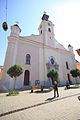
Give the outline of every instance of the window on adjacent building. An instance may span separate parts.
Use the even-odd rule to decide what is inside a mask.
[[[26,56],[26,64],[30,64],[30,55],[28,53]]]
[[[69,69],[68,62],[66,62],[66,68]]]
[[[48,28],[48,31],[51,32],[51,30],[52,29]]]

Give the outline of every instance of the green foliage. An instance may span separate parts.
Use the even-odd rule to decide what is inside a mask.
[[[19,94],[19,92],[14,90],[10,90],[8,95],[15,95]]]
[[[74,77],[75,78],[80,77],[80,70],[76,68],[74,70],[73,68],[70,72],[73,78]]]
[[[23,73],[24,69],[21,65],[17,64],[16,64],[12,66],[8,69],[7,73],[10,77],[14,78],[13,77],[15,78],[14,89],[16,89],[16,81],[17,77],[21,75]]]
[[[23,73],[24,69],[21,65],[16,64],[12,66],[8,69],[7,74],[11,77],[13,78],[14,76],[15,78],[19,76]]]
[[[47,73],[47,77],[50,78],[51,78],[52,82],[53,84],[55,80],[57,80],[59,75],[57,70],[53,69]]]

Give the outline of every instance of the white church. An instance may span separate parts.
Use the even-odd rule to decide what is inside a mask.
[[[51,79],[47,78],[47,72],[53,68],[57,69],[59,73],[58,82],[59,85],[65,85],[65,84],[67,80],[70,82],[75,83],[75,79],[70,75],[70,70],[74,68],[76,68],[75,56],[73,51],[73,47],[70,45],[68,45],[68,49],[64,48],[64,46],[58,42],[55,38],[54,31],[54,25],[51,21],[47,20],[49,19],[49,17],[45,12],[42,17],[42,20],[40,24],[38,29],[39,31],[39,35],[35,35],[33,34],[30,36],[20,36],[21,28],[16,24],[12,26],[11,27],[11,32],[9,37],[8,38],[8,46],[5,59],[4,67],[2,76],[2,80],[0,82],[0,89],[4,89],[5,86],[8,89],[13,89],[14,85],[14,81],[7,73],[8,68],[15,64],[19,64],[24,67],[25,70],[24,73],[17,78],[17,82],[16,85],[18,89],[21,88],[25,87],[24,86],[28,87],[31,86],[35,86],[37,83],[43,86],[51,86],[52,84],[52,83]]]

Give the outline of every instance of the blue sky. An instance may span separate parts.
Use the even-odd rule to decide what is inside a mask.
[[[7,32],[3,31],[2,24],[5,21],[6,17],[6,0],[0,0],[0,65],[3,65],[4,63],[7,47],[8,42],[7,38],[10,34],[10,26],[15,24],[17,20],[19,23],[19,25],[21,29],[22,30],[20,35],[23,36],[27,36],[33,34],[38,34],[38,27],[41,21],[41,16],[42,18],[43,11],[46,11],[49,16],[50,16],[49,20],[51,20],[55,25],[54,29],[55,33],[55,38],[66,47],[67,47],[68,43],[69,43],[74,47],[74,51],[79,48],[80,48],[79,44],[80,42],[80,0],[7,0],[7,22],[9,26],[9,28]],[[80,60],[79,56],[78,56],[75,51],[76,59],[80,61]]]

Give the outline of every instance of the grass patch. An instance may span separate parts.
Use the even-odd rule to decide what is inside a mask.
[[[8,94],[8,96],[12,96],[20,94],[19,93],[19,92],[14,90],[10,90]]]

